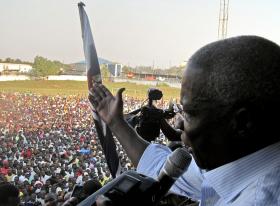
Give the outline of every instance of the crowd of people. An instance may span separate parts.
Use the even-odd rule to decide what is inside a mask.
[[[71,195],[74,185],[82,185],[88,180],[93,179],[98,180],[102,186],[112,179],[106,163],[104,155],[97,136],[87,98],[79,96],[44,96],[28,93],[0,93],[0,157],[0,182],[8,182],[14,184],[19,190],[20,199],[22,203],[35,203],[39,205],[45,203],[45,198],[49,196],[55,197],[61,203]],[[126,154],[123,150],[120,144],[116,141],[117,150],[122,166],[123,170],[134,169]],[[142,101],[137,99],[126,96],[124,104],[126,113],[140,107]]]

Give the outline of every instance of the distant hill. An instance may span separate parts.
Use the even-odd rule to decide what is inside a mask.
[[[70,64],[70,69],[65,70],[64,74],[80,75],[85,75],[86,73],[86,65],[85,60],[80,61],[75,63]],[[100,65],[103,64],[109,64],[113,62],[110,61],[102,58],[98,58],[99,63]]]

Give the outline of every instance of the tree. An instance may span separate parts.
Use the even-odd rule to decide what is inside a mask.
[[[102,78],[106,78],[110,77],[110,73],[107,66],[105,64],[101,64],[100,66],[101,74]]]
[[[127,73],[133,71],[133,68],[125,65],[125,67],[124,65],[122,69],[123,73]]]
[[[16,59],[14,62],[18,64],[22,63],[23,62],[19,59]]]
[[[168,74],[171,75],[182,76],[183,72],[185,68],[185,66],[174,66],[170,68],[165,71],[167,75]]]
[[[8,58],[5,59],[5,62],[9,63],[13,63],[13,59],[8,57]]]
[[[63,64],[58,61],[53,61],[49,60],[46,58],[40,56],[36,56],[34,60],[33,69],[30,74],[36,76],[37,76],[45,77],[49,75],[54,75],[59,74],[61,67]]]

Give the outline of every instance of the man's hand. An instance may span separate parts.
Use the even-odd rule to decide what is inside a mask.
[[[98,197],[96,201],[96,205],[99,206],[113,206],[112,202],[106,197],[102,195]]]
[[[68,199],[68,200],[64,202],[62,206],[74,206],[78,204],[79,202],[79,200],[75,197],[70,197],[70,199]]]
[[[92,94],[89,95],[89,98],[90,102],[96,110],[103,121],[109,126],[110,126],[120,119],[123,119],[123,107],[122,92],[126,89],[124,88],[119,89],[115,97],[112,94],[104,85],[100,84],[95,84],[91,92]]]
[[[116,95],[117,96],[113,96],[109,90],[104,86],[100,84],[95,84],[92,90],[89,92],[93,93],[89,95],[89,99],[92,105],[99,115],[102,120],[107,124],[112,132],[117,138],[121,144],[134,165],[136,168],[142,155],[149,143],[140,137],[132,127],[130,127],[124,118],[123,113],[123,106],[122,93],[124,90],[124,88],[119,89]]]

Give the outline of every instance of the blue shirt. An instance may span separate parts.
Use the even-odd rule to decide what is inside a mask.
[[[251,205],[258,206],[280,206],[280,142],[279,142],[230,163],[224,165],[208,172],[204,172],[200,170],[193,159],[188,169],[175,183],[171,188],[171,192],[189,197],[199,201],[201,206],[222,206],[226,205],[233,206],[247,206]],[[168,156],[172,152],[166,147],[161,145],[151,144],[147,148],[141,158],[137,170],[138,172],[154,178],[158,176],[159,172]]]

